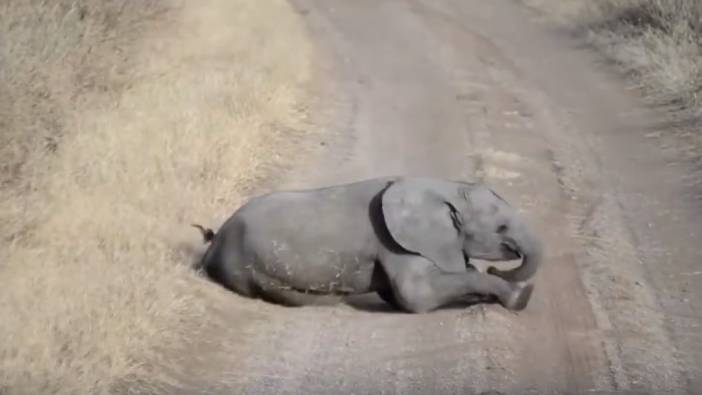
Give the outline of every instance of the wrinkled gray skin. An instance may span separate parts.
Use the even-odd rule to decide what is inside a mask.
[[[290,306],[322,304],[345,295],[376,292],[387,302],[407,312],[420,313],[472,298],[497,301],[510,310],[521,310],[527,306],[533,286],[523,282],[534,274],[542,259],[541,244],[508,204],[491,190],[482,185],[427,178],[385,177],[313,190],[275,192],[252,199],[233,214],[217,233],[201,228],[206,241],[212,243],[203,257],[202,265],[212,279],[240,294]],[[513,270],[503,271],[491,267],[485,275],[468,263],[469,257],[491,261],[522,259],[522,264]]]

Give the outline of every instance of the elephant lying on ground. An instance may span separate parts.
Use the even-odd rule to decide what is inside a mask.
[[[253,198],[234,213],[216,233],[197,225],[210,245],[201,262],[209,277],[239,294],[291,306],[317,304],[321,298],[376,292],[387,302],[407,312],[422,313],[475,296],[493,298],[509,310],[525,309],[534,285],[524,282],[534,274],[542,259],[541,245],[512,207],[490,189],[480,184],[414,177],[384,177],[312,190],[276,192]],[[468,263],[470,258],[492,261],[523,259],[520,267],[505,271],[491,267],[483,274]]]

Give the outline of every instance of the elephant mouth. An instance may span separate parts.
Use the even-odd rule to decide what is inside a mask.
[[[506,253],[505,255],[513,257],[513,259],[518,259],[522,258],[522,254],[520,250],[516,247],[510,243],[504,242],[501,244],[503,251],[507,252]]]

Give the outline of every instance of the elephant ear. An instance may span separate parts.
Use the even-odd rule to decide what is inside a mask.
[[[439,186],[428,180],[404,180],[398,181],[389,187],[382,196],[382,210],[386,225],[392,237],[400,246],[409,251],[423,256],[432,261],[443,270],[449,272],[460,272],[465,271],[465,264],[460,236],[457,226],[462,222],[461,213],[457,212],[450,203],[438,190],[445,189],[444,185]]]

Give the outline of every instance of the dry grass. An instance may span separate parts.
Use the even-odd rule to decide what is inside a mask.
[[[233,210],[247,191],[270,167],[289,156],[290,130],[299,129],[303,117],[296,108],[301,97],[300,86],[309,79],[311,50],[299,21],[285,1],[205,0],[179,5],[170,0],[131,2],[124,0],[41,1],[21,0],[0,3],[0,154],[2,161],[0,200],[0,279],[0,392],[4,394],[92,394],[143,391],[151,393],[178,378],[178,370],[166,356],[185,348],[208,321],[205,313],[209,293],[214,292],[187,267],[193,257],[188,246],[200,242],[197,232],[188,225],[192,220],[214,226]]]
[[[562,19],[585,30],[592,43],[633,77],[652,99],[659,103],[674,105],[677,110],[683,110],[695,119],[702,115],[702,1],[696,0],[524,0],[529,4],[554,13]]]

